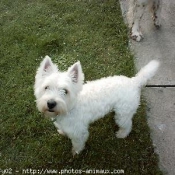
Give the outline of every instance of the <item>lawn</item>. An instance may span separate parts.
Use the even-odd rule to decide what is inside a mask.
[[[0,110],[0,175],[5,170],[10,173],[15,174],[33,173],[28,170],[36,170],[36,173],[44,174],[50,174],[41,170],[55,170],[59,171],[64,169],[71,170],[107,170],[111,171],[116,170],[124,170],[124,174],[129,175],[161,175],[158,165],[158,159],[154,151],[146,118],[146,112],[144,99],[142,99],[142,104],[134,118],[133,129],[130,135],[125,139],[117,139],[114,134],[118,129],[113,119],[114,114],[112,113],[90,126],[90,136],[87,142],[85,150],[78,156],[73,158],[71,154],[71,143],[69,139],[58,135],[52,122],[43,117],[36,109],[33,87],[36,70],[44,56],[49,55],[58,66],[60,70],[66,70],[68,66],[79,60],[81,61],[86,81],[93,80],[104,76],[119,75],[133,76],[135,72],[133,57],[128,46],[128,32],[122,18],[120,9],[119,2],[115,0],[18,0],[0,0],[0,65],[1,69],[0,74],[0,97],[1,101]]]

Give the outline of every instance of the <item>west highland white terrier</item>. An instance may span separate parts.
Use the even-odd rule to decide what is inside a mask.
[[[155,74],[159,66],[159,61],[153,60],[140,70],[138,74],[134,77],[130,78],[123,76],[113,76],[93,81],[88,82],[84,85],[84,76],[81,65],[79,61],[72,65],[65,73],[58,70],[56,65],[52,63],[51,58],[47,55],[40,65],[36,73],[34,90],[35,90],[36,101],[38,110],[50,118],[54,120],[53,122],[59,133],[68,136],[71,140],[73,147],[72,149],[73,155],[78,154],[83,150],[89,135],[88,128],[89,128],[89,124],[103,117],[111,111],[115,111],[115,123],[119,126],[119,130],[116,134],[117,138],[125,138],[130,132],[132,128],[132,119],[139,105],[140,99],[141,87],[146,85],[147,80],[151,79]]]

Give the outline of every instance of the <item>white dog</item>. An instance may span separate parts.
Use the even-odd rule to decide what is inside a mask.
[[[159,28],[161,24],[160,19],[160,15],[162,0],[129,0],[129,8],[127,16],[127,21],[128,19],[129,26],[131,29],[131,37],[133,40],[140,41],[143,37],[140,26],[140,21],[142,17],[145,10],[146,6],[149,6],[151,9],[153,13],[152,19],[153,17],[154,24],[156,28]]]
[[[38,69],[35,79],[35,93],[37,106],[39,111],[52,118],[54,118],[54,124],[60,134],[66,135],[71,139],[73,147],[72,151],[74,155],[79,153],[83,150],[89,134],[88,130],[89,124],[103,117],[111,111],[115,111],[115,121],[120,128],[116,135],[119,138],[125,138],[130,132],[132,128],[132,119],[139,105],[141,88],[156,72],[160,62],[153,60],[147,65],[134,77],[130,78],[123,76],[116,76],[104,78],[83,84],[84,78],[80,62],[78,62],[73,65],[65,72],[60,72],[55,64],[53,64],[50,58],[46,56]]]

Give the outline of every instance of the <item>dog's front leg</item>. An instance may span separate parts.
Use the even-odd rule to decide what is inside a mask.
[[[131,38],[136,41],[141,41],[139,40],[143,39],[143,37],[140,26],[140,21],[143,15],[145,9],[146,3],[147,5],[147,0],[136,0],[133,8],[133,22],[131,30]]]
[[[56,122],[57,121],[53,122],[56,128],[57,128],[57,132],[61,135],[66,136],[66,135],[59,127],[58,123]]]
[[[86,132],[81,132],[77,134],[79,135],[75,135],[71,138],[72,144],[72,153],[74,157],[77,153],[78,154],[84,149],[86,141],[87,141],[89,135],[88,131],[84,131]]]
[[[154,0],[153,3],[153,18],[154,24],[157,29],[159,29],[161,25],[160,19],[160,15],[162,3],[162,0]]]

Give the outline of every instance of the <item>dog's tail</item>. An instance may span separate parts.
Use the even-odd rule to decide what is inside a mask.
[[[134,78],[137,83],[139,86],[143,86],[146,85],[147,81],[151,79],[155,74],[158,69],[159,65],[159,61],[155,60],[153,60],[151,61],[138,72]]]

